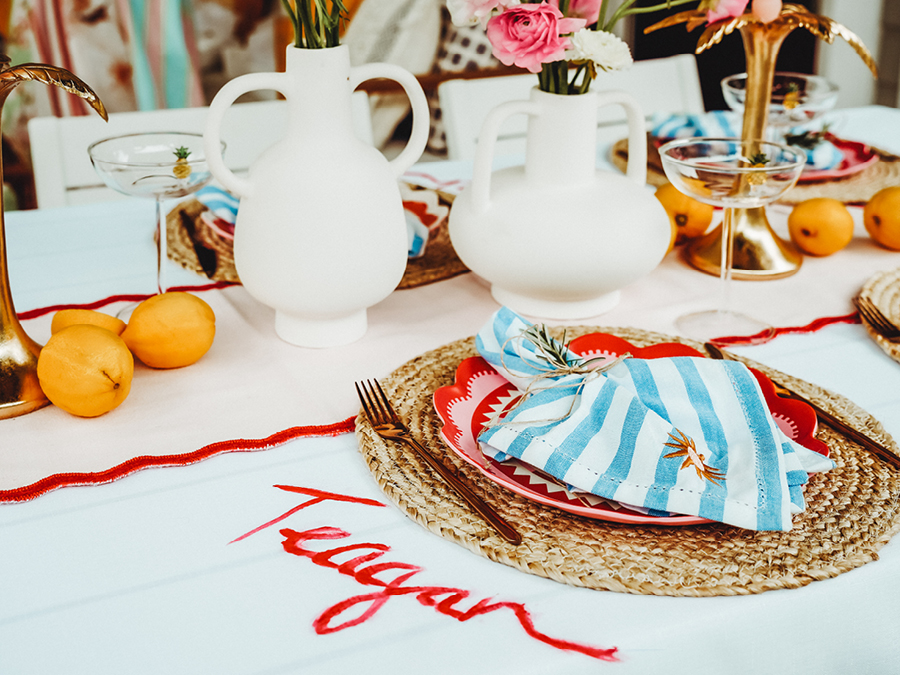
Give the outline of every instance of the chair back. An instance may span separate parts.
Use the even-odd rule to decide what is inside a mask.
[[[42,117],[29,120],[28,127],[38,208],[49,208],[117,199],[126,197],[104,185],[92,165],[86,149],[95,141],[116,135],[149,131],[180,131],[203,133],[208,110],[207,106],[181,109],[112,113],[107,123],[96,115],[72,117]],[[222,138],[226,145],[224,156],[227,166],[237,174],[245,174],[254,160],[265,150],[283,137],[288,123],[288,106],[284,100],[238,103],[230,107],[223,124]],[[359,91],[351,95],[354,130],[363,142],[372,143],[372,131],[367,93]]]
[[[695,57],[689,53],[665,58],[636,61],[629,70],[598,74],[592,85],[592,91],[617,90],[625,91],[635,97],[648,120],[654,113],[679,113],[698,114],[705,111]],[[528,100],[530,90],[538,84],[536,75],[525,74],[479,79],[459,79],[444,81],[438,88],[442,119],[444,123],[449,159],[470,159],[474,157],[482,122],[493,107],[508,100]],[[495,151],[497,155],[524,153],[527,118],[523,115],[516,115],[506,121],[499,135]],[[601,140],[612,142],[626,136],[625,113],[619,106],[610,106],[602,109],[598,115],[598,125],[601,130]]]

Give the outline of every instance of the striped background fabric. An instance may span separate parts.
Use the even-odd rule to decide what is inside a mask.
[[[626,358],[605,372],[548,377],[540,376],[548,367],[531,342],[518,338],[530,324],[506,308],[500,309],[477,336],[477,348],[482,356],[522,391],[537,377],[541,378],[521,405],[478,437],[486,454],[500,461],[511,455],[577,488],[660,514],[669,512],[694,515],[754,530],[790,530],[792,514],[804,508],[802,485],[808,481],[808,472],[829,470],[832,461],[789,440],[775,425],[755,378],[742,363],[689,357],[650,359]]]

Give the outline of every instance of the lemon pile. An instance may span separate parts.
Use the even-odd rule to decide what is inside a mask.
[[[845,248],[853,239],[853,218],[844,204],[838,200],[827,198],[814,198],[803,201],[794,206],[788,220],[788,228],[792,241],[806,254],[817,256],[827,256]],[[883,189],[874,194],[865,205],[863,211],[863,223],[870,237],[882,247],[896,251],[900,250],[900,186],[891,186]]]
[[[134,374],[134,357],[150,367],[160,369],[178,368],[194,364],[211,348],[215,334],[215,315],[207,303],[188,293],[170,292],[154,296],[143,302],[134,310],[127,324],[119,319],[100,312],[78,309],[61,310],[55,314],[51,323],[51,338],[40,352],[37,368],[38,379],[46,396],[53,404],[71,414],[83,417],[96,417],[112,410],[122,403],[129,394]]]

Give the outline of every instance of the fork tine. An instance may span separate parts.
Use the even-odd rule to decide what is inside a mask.
[[[856,299],[855,303],[860,313],[870,325],[888,338],[900,336],[900,330],[887,319],[877,306],[869,299],[869,298],[859,295]]]
[[[354,383],[361,403],[368,419],[373,426],[383,422],[379,417],[378,412],[373,403],[365,382],[360,383]]]
[[[869,309],[870,314],[876,318],[879,324],[883,327],[885,332],[895,336],[900,334],[900,329],[887,318],[877,305],[867,297],[863,296],[861,299],[863,305]]]
[[[389,400],[377,380],[373,380],[376,390],[377,388],[379,403],[383,404],[383,409],[392,422],[397,423],[402,423],[395,411]]]

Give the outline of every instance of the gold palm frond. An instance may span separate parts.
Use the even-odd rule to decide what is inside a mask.
[[[85,100],[105,121],[109,118],[105,107],[99,97],[86,83],[69,71],[63,68],[43,64],[29,63],[9,67],[9,56],[4,55],[0,57],[0,95],[5,95],[20,83],[33,80],[44,84],[56,86]]]
[[[721,41],[728,35],[750,24],[759,24],[771,30],[789,32],[797,28],[804,28],[820,39],[830,44],[838,37],[843,38],[860,57],[873,74],[877,78],[877,66],[874,58],[857,35],[842,25],[827,17],[813,13],[803,6],[787,2],[783,7],[780,16],[768,24],[763,24],[750,13],[724,19],[708,25],[699,39],[695,53],[699,54]],[[706,23],[706,11],[690,10],[677,13],[646,28],[645,34],[670,26],[686,23],[689,31]]]

